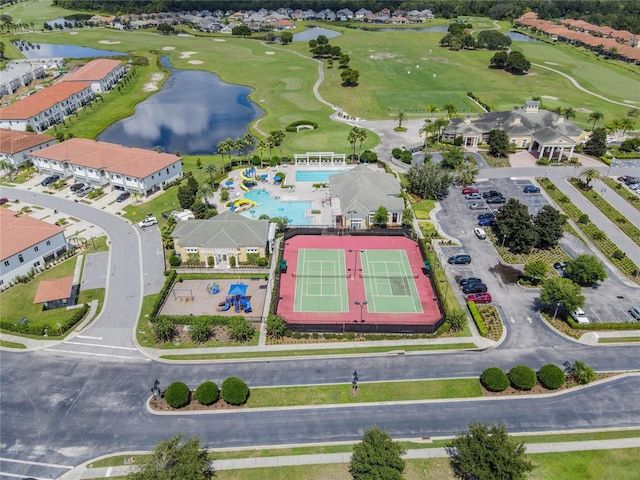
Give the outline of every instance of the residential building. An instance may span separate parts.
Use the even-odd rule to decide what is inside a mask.
[[[191,257],[196,256],[199,262],[208,267],[223,269],[237,267],[246,262],[249,254],[256,254],[260,257],[265,257],[271,253],[276,231],[275,225],[266,220],[253,220],[231,211],[227,211],[217,216],[206,220],[190,220],[178,223],[172,234],[177,255],[185,262]]]
[[[41,172],[47,174],[56,174],[63,178],[73,177],[75,181],[86,183],[98,188],[103,188],[109,184],[113,189],[144,195],[148,195],[161,189],[165,183],[174,181],[182,176],[182,167],[181,158],[175,155],[85,139],[74,138],[38,151],[32,155],[33,164]]]
[[[63,118],[72,114],[80,108],[91,102],[95,96],[89,82],[60,82],[26,97],[10,105],[0,108],[0,128],[7,128],[13,130],[27,131],[27,124],[36,132],[41,132],[61,122]]]
[[[538,158],[546,156],[553,160],[556,153],[561,161],[567,149],[567,160],[571,158],[576,145],[586,139],[586,132],[560,115],[540,108],[540,101],[527,101],[523,107],[504,112],[493,112],[481,114],[475,119],[467,118],[452,118],[443,132],[443,140],[453,142],[458,137],[462,137],[464,146],[475,147],[482,143],[488,143],[489,134],[491,130],[498,129],[506,131],[512,144],[519,148],[527,148],[530,152],[534,150],[538,153]]]
[[[27,63],[21,62],[19,63],[9,62],[4,70],[0,70],[0,97],[6,95],[10,95],[20,88],[28,86],[36,79],[43,79],[46,75],[44,66],[40,63]]]
[[[388,212],[387,226],[397,226],[401,224],[404,208],[404,201],[401,195],[400,181],[393,175],[378,169],[374,171],[366,165],[360,165],[345,173],[330,175],[329,189],[330,189],[332,216],[335,225],[356,230],[365,229],[374,226],[374,216],[380,207],[385,207]]]
[[[56,143],[56,139],[48,135],[5,129],[0,129],[0,161],[16,168],[30,161],[31,159],[31,153],[52,145]]]
[[[62,228],[44,221],[33,218],[28,215],[5,208],[0,208],[0,289],[7,288],[10,282],[19,277],[25,276],[33,269],[44,267],[46,263],[65,253],[69,248]]]
[[[125,68],[121,61],[112,59],[106,59],[102,58],[91,61],[77,70],[65,76],[63,81],[68,82],[77,82],[90,83],[92,91],[97,94],[109,92],[121,78],[125,76]]]

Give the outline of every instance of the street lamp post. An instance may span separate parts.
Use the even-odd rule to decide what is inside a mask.
[[[504,246],[505,240],[507,235],[505,234],[504,234],[502,239],[501,248],[505,247]]]
[[[556,303],[556,307],[554,312],[553,321],[555,322],[559,306],[560,306],[560,303]]]
[[[355,301],[354,304],[360,307],[360,325],[362,325],[365,321],[363,318],[363,309],[368,303],[365,299],[365,301]],[[362,328],[361,326],[360,329]]]

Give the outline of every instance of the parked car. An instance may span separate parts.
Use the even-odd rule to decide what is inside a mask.
[[[118,202],[122,202],[129,198],[130,196],[130,192],[123,192],[117,197],[116,201]]]
[[[466,194],[479,193],[479,190],[475,188],[469,187],[462,189],[462,194]]]
[[[7,197],[4,197],[0,198],[0,205],[3,205],[9,201]]]
[[[90,193],[94,188],[94,187],[90,185],[87,185],[83,187],[76,192],[76,196],[80,197],[84,197]]]
[[[553,267],[557,270],[564,270],[568,264],[568,262],[566,261],[562,261],[560,262],[555,262],[553,265]]]
[[[48,186],[55,182],[59,181],[60,178],[59,175],[52,175],[47,177],[41,181],[41,186]]]
[[[482,199],[482,196],[478,193],[469,193],[471,194],[466,194],[465,197],[466,200],[478,200]]]
[[[472,210],[484,210],[488,209],[488,206],[486,204],[482,203],[472,203],[469,208]]]
[[[491,295],[490,294],[485,292],[486,293],[481,293],[471,294],[467,296],[467,300],[477,303],[491,303],[492,299]]]
[[[507,199],[505,197],[501,196],[492,196],[494,197],[489,197],[484,200],[488,204],[502,204],[506,203]]]
[[[75,183],[70,186],[70,190],[73,192],[76,192],[81,189],[85,186],[85,184],[81,182],[77,183]]]
[[[524,193],[540,193],[540,188],[533,185],[526,185],[523,190]]]
[[[486,218],[480,219],[478,222],[479,227],[490,226],[494,223],[495,219],[492,217],[488,217],[490,218]]]
[[[582,309],[578,308],[578,309],[570,313],[571,316],[577,323],[582,324],[588,324],[589,320],[586,314]]]
[[[462,290],[464,294],[481,293],[487,292],[488,289],[485,283],[474,283],[467,285],[463,286]]]
[[[490,212],[488,213],[482,213],[477,216],[478,220],[487,219],[494,219],[494,213]]]
[[[462,286],[468,285],[474,283],[483,283],[482,279],[475,277],[466,277],[468,278],[464,278],[459,281],[459,285]]]
[[[492,190],[490,190],[490,191],[482,193],[483,198],[487,198],[495,196],[502,196],[502,193],[498,191]]]
[[[639,305],[632,307],[628,312],[635,320],[640,321],[640,305]]]
[[[448,263],[451,264],[470,264],[471,262],[471,255],[461,254],[459,255],[452,256],[448,258]]]
[[[476,227],[478,228],[474,228],[474,234],[480,239],[485,239],[487,235],[486,234],[485,230],[482,228]]]
[[[148,227],[153,226],[158,224],[157,218],[152,216],[150,216],[139,222],[139,227],[143,229],[147,228]]]

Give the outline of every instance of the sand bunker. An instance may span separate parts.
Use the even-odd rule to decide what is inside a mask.
[[[544,95],[540,97],[544,99],[552,100],[556,101],[559,100],[558,98],[553,96]]]
[[[273,51],[265,51],[265,54],[268,55],[275,55],[275,52]]]
[[[76,35],[79,33],[75,31],[73,31],[68,33],[71,35]]]
[[[224,42],[227,40],[223,39],[221,39],[217,38],[212,41],[217,42]]]
[[[183,59],[189,58],[193,55],[197,54],[200,52],[190,51],[186,51],[181,53],[180,58]]]
[[[203,61],[197,60],[191,60],[187,62],[187,63],[195,65],[199,65],[204,63]]]
[[[592,113],[592,110],[584,108],[575,108],[575,111],[582,113]]]
[[[158,90],[158,82],[162,80],[163,78],[163,74],[159,73],[154,73],[151,77],[151,81],[147,83],[143,86],[143,91],[148,92]]]
[[[119,41],[103,40],[102,40],[101,40],[97,43],[111,45],[115,44],[119,44],[123,42]]]
[[[637,101],[629,100],[623,100],[624,103],[635,104],[639,103]]]
[[[557,66],[562,64],[551,62],[545,61],[547,62],[543,62],[548,65],[555,65]]]
[[[166,46],[162,47],[163,52],[164,51],[168,51],[175,50],[175,47],[171,46]]]

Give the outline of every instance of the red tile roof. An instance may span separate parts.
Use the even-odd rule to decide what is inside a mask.
[[[88,63],[79,69],[71,73],[64,77],[64,81],[95,81],[104,79],[107,75],[117,68],[122,63],[118,60],[108,59],[96,59]]]
[[[48,142],[55,140],[55,137],[48,135],[30,132],[18,131],[6,129],[0,129],[0,153],[5,154],[15,154]]]
[[[70,297],[73,284],[73,276],[66,277],[50,280],[43,280],[39,282],[36,294],[33,303],[36,304],[68,298]]]
[[[16,217],[17,212],[4,208],[0,208],[0,259],[4,260],[63,231],[63,229],[57,226],[31,217],[27,215],[23,215]]]
[[[37,92],[18,101],[6,107],[0,108],[0,117],[4,120],[26,120],[50,108],[69,97],[80,92],[85,89],[90,87],[91,83],[81,82],[60,82]]]
[[[144,178],[179,161],[180,157],[175,155],[137,148],[132,148],[114,144],[86,139],[73,138],[66,141],[43,149],[37,152],[37,156],[58,161],[66,161],[73,164],[96,169],[104,169],[111,172],[138,178]]]

